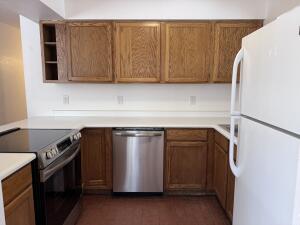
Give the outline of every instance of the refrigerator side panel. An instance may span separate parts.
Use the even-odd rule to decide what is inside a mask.
[[[299,31],[300,19],[300,6],[292,11],[282,16],[278,19],[246,37],[243,40],[244,57],[243,62],[243,66],[241,80],[241,114],[254,118],[295,133],[300,134],[300,106],[299,102],[300,96],[300,35]]]
[[[238,166],[240,169],[240,176],[236,178],[234,206],[233,225],[296,225],[296,219],[299,214],[299,207],[296,203],[300,201],[299,196],[299,189],[297,186],[299,179],[300,143],[299,139],[253,121],[248,119],[242,118],[240,121],[240,136],[238,150]]]

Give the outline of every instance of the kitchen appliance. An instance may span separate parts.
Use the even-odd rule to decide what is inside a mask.
[[[236,178],[235,183],[234,210],[233,215],[233,225],[300,225],[300,106],[299,102],[300,96],[300,33],[299,29],[300,23],[300,6],[283,15],[273,22],[244,38],[242,42],[242,48],[237,55],[233,67],[231,110],[231,131],[229,159],[231,169]],[[233,160],[234,143],[234,125],[238,122],[239,126],[237,163]],[[236,110],[236,86],[238,67],[241,62],[241,78],[239,95],[240,107]]]
[[[136,193],[140,192],[145,193],[159,193],[163,192],[163,166],[164,132],[162,129],[148,128],[118,128],[113,130],[113,192],[132,192]]]
[[[81,181],[81,171],[80,144],[79,140],[82,135],[76,130],[36,129],[12,129],[0,134],[0,152],[28,153],[35,153],[37,156],[36,160],[32,162],[33,186],[36,220],[36,225],[51,225],[74,224],[80,212],[81,206],[81,196],[82,192]]]

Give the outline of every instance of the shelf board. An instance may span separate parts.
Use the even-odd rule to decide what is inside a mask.
[[[56,45],[56,42],[44,42],[45,45]]]
[[[57,61],[45,61],[46,64],[57,64]]]

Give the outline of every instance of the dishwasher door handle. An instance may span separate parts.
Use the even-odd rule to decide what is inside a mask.
[[[151,132],[135,133],[131,133],[127,132],[121,133],[121,132],[119,133],[115,133],[116,136],[131,137],[153,137],[162,136],[162,133],[158,132]]]

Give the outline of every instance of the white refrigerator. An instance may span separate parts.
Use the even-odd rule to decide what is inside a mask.
[[[300,6],[283,15],[273,22],[244,38],[242,44],[242,48],[236,57],[234,64],[233,73],[231,111],[231,135],[229,157],[230,166],[233,173],[236,177],[235,186],[233,225],[300,225]],[[234,126],[237,122],[239,126],[237,162],[233,161]],[[239,64],[241,67],[241,78],[239,91],[236,91],[236,79]],[[241,104],[236,104],[238,98]]]

